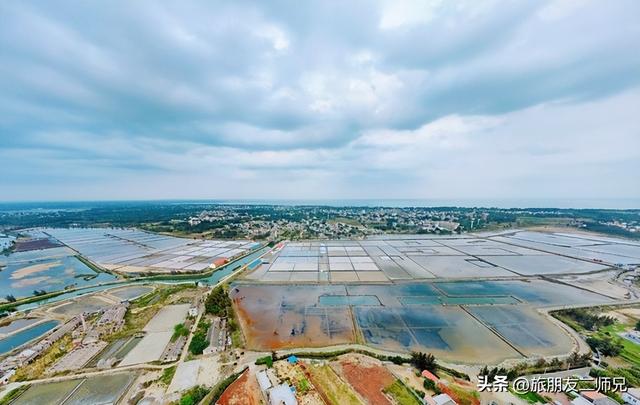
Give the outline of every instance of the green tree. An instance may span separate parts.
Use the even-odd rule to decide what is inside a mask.
[[[416,352],[411,352],[411,364],[419,370],[427,370],[433,373],[435,373],[437,369],[437,364],[434,355],[430,353]]]
[[[209,346],[209,341],[207,341],[204,333],[198,332],[194,334],[194,335],[189,346],[189,350],[192,354],[197,355],[202,354],[204,350]]]
[[[205,302],[205,308],[207,312],[217,316],[223,317],[227,317],[230,313],[231,301],[227,292],[222,286],[218,286],[210,293]]]

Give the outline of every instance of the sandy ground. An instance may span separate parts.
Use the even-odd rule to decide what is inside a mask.
[[[199,368],[197,380],[198,385],[214,386],[220,379],[220,360],[218,355],[207,357],[201,358]]]
[[[172,330],[167,332],[148,332],[145,336],[124,358],[120,364],[120,366],[124,366],[143,363],[146,363],[158,360],[161,356],[170,340],[173,334]]]
[[[41,277],[36,277],[25,279],[21,279],[18,281],[11,283],[11,288],[21,288],[31,286],[37,286],[44,283],[55,284],[60,284],[60,280],[53,280],[53,278],[49,276],[39,276]]]
[[[143,330],[147,332],[158,332],[173,331],[173,328],[178,324],[184,321],[190,307],[190,304],[183,304],[179,305],[174,305],[166,306],[159,311],[146,325]]]
[[[636,319],[640,319],[640,308],[622,308],[616,311],[623,314],[626,316]]]
[[[192,360],[194,361],[183,362],[179,363],[174,376],[167,390],[167,393],[184,391],[196,385],[200,366],[200,360]]]
[[[28,266],[17,270],[12,273],[10,277],[11,279],[18,280],[40,272],[46,271],[53,267],[61,265],[62,263],[58,261],[53,262],[44,263]]]
[[[625,314],[620,310],[612,310],[614,311],[610,311],[600,314],[602,315],[611,317],[615,319],[619,322],[625,324],[634,322],[632,318]]]
[[[174,376],[167,390],[167,393],[180,392],[197,385],[202,385],[212,387],[220,380],[219,356],[205,357],[195,360],[179,363]]]

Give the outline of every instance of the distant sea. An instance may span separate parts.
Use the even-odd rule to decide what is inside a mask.
[[[351,207],[473,207],[496,208],[541,208],[608,209],[640,209],[640,199],[238,199],[186,200],[170,200],[165,200],[82,201],[20,202],[0,202],[0,211],[11,211],[34,210],[44,211],[65,209],[70,210],[81,210],[94,207],[113,207],[127,205],[167,204],[192,205],[196,204],[255,205],[312,206]]]

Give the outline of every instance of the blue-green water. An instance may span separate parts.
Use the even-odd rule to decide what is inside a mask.
[[[60,323],[54,320],[50,321],[47,321],[19,332],[1,340],[0,341],[0,354],[6,353],[16,348],[21,346],[30,341],[41,336],[52,329]]]
[[[73,256],[62,256],[30,260],[12,261],[14,255],[10,255],[8,264],[0,273],[0,297],[11,295],[16,298],[21,298],[33,295],[34,290],[43,290],[47,292],[59,291],[71,287],[75,288],[99,284],[115,280],[116,276],[106,273],[97,273]],[[16,254],[15,256],[22,258],[25,256]]]

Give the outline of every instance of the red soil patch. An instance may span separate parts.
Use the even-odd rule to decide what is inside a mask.
[[[255,378],[249,374],[249,370],[247,370],[233,383],[225,390],[220,398],[216,403],[222,405],[256,405],[260,404],[261,396],[258,384]]]
[[[385,395],[382,390],[392,384],[396,380],[393,376],[387,369],[382,366],[377,364],[371,359],[363,357],[357,357],[354,361],[354,356],[348,359],[344,359],[339,362],[340,373],[353,388],[371,405],[381,405],[385,404],[392,405],[392,403]]]
[[[16,240],[15,245],[15,251],[18,252],[28,251],[35,250],[40,250],[58,247],[64,246],[63,245],[53,240],[46,238],[40,238],[38,239],[22,239]]]

